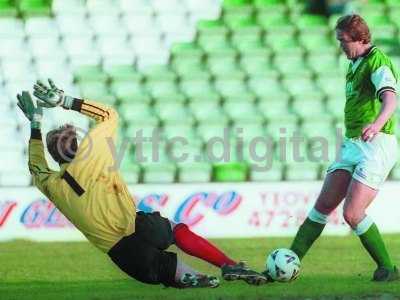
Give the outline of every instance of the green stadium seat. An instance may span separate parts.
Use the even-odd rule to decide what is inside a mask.
[[[278,13],[274,14],[266,13],[259,13],[257,16],[257,22],[267,34],[281,34],[292,35],[296,32],[296,28],[293,24],[288,16]]]
[[[300,34],[299,39],[300,44],[304,47],[306,51],[311,57],[317,54],[318,55],[324,54],[325,55],[335,56],[338,51],[338,47],[329,36],[323,35],[319,35],[314,33],[310,33],[304,34]]]
[[[316,54],[314,53],[313,55],[309,55],[306,60],[308,66],[315,74],[316,72],[317,77],[325,77],[332,76],[333,71],[334,73],[335,71],[339,78],[340,75],[344,76],[340,70],[339,62],[336,56],[333,55],[328,53],[329,54],[322,53]]]
[[[104,73],[101,67],[97,65],[86,65],[75,69],[73,73],[74,73],[74,80],[79,83],[80,82],[95,82],[99,83],[100,82],[105,83],[108,79],[108,77],[106,73]]]
[[[141,132],[144,138],[145,137],[151,137],[154,131],[154,130],[158,130],[160,133],[161,129],[158,126],[158,119],[154,116],[152,116],[152,117],[144,119],[137,120],[133,120],[128,123],[126,123],[125,134],[126,136],[131,138],[136,136]]]
[[[223,20],[225,24],[228,28],[232,30],[232,27],[241,22],[244,21],[251,19],[253,14],[253,7],[251,6],[242,6],[238,9],[234,9],[229,11],[225,10],[223,13]]]
[[[301,96],[294,98],[292,105],[293,110],[299,117],[303,118],[308,118],[316,114],[325,114],[326,110],[324,102],[322,99],[321,93],[314,91],[316,92],[310,92],[306,94],[302,94]]]
[[[111,94],[108,88],[104,83],[98,82],[82,82],[78,84],[81,96],[86,99],[92,99],[96,101],[98,101],[109,104],[114,104],[116,99]]]
[[[141,170],[139,165],[135,163],[134,158],[132,154],[127,152],[127,153],[124,157],[121,163],[120,170],[125,182],[128,184],[135,184],[139,183],[140,180]]]
[[[182,183],[206,183],[212,181],[212,167],[210,163],[204,162],[196,162],[190,163],[178,164],[178,181]]]
[[[316,115],[312,115],[302,120],[302,124],[301,128],[303,135],[308,138],[321,137],[328,137],[334,135],[334,131],[332,130],[333,126],[333,116],[330,114],[325,113],[325,114]]]
[[[380,39],[385,38],[393,39],[396,35],[398,29],[395,24],[391,21],[390,17],[386,15],[375,14],[371,15],[363,16],[365,19],[371,30],[372,37],[374,38],[379,37]]]
[[[313,181],[318,179],[320,174],[320,165],[319,163],[307,162],[294,162],[292,163],[286,164],[285,171],[285,180],[298,181]]]
[[[234,96],[238,94],[245,93],[247,92],[247,87],[244,81],[245,77],[244,72],[240,71],[235,71],[237,72],[232,72],[224,74],[218,74],[214,81],[215,90],[220,93],[224,97]]]
[[[253,75],[253,74],[266,71],[271,72],[272,67],[272,63],[270,57],[270,52],[267,48],[260,46],[253,47],[246,49],[242,49],[240,53],[240,65],[242,69],[246,71],[249,75]],[[276,72],[276,77],[278,75]]]
[[[165,137],[168,139],[179,137],[182,137],[188,140],[193,139],[197,137],[197,134],[191,123],[191,121],[189,118],[183,122],[177,123],[178,122],[168,124],[164,124],[163,128]]]
[[[302,77],[298,77],[294,75],[296,74],[291,74],[292,76],[291,77],[287,77],[282,80],[283,85],[290,94],[294,97],[302,96],[302,95],[314,93],[318,92],[317,86],[316,85],[310,76],[305,77],[307,73],[306,73],[302,75],[304,76]]]
[[[262,119],[260,114],[256,107],[253,103],[246,101],[227,101],[229,102],[225,102],[223,106],[224,110],[229,118],[234,121],[239,120],[249,120],[254,119],[258,120]]]
[[[293,36],[288,34],[283,34],[277,31],[272,32],[274,33],[270,33],[265,36],[264,41],[265,46],[270,47],[275,54],[279,54],[282,57],[294,56],[295,57],[301,57],[304,53],[304,51],[297,39]]]
[[[386,3],[382,1],[368,1],[368,5],[358,5],[357,8],[357,12],[365,19],[376,16],[384,16],[386,13]],[[368,24],[371,25],[373,24]]]
[[[257,12],[261,14],[265,14],[266,16],[271,15],[282,15],[286,12],[287,8],[285,1],[286,0],[254,0],[253,3]]]
[[[160,97],[164,95],[168,95],[172,93],[179,93],[179,89],[177,84],[173,81],[164,81],[154,80],[150,80],[145,83],[146,92],[147,91],[153,98],[157,98]]]
[[[35,16],[50,16],[51,14],[51,0],[21,0],[18,5],[20,12],[25,18]]]
[[[125,96],[121,97],[117,97],[118,100],[120,104],[136,102],[146,103],[149,104],[152,100],[152,98],[147,94],[143,91],[138,91],[138,92],[133,94],[129,94]]]
[[[267,120],[267,134],[275,141],[282,137],[287,137],[291,135],[295,131],[299,131],[299,119],[294,113],[289,113],[284,115],[278,116],[269,116]]]
[[[202,70],[193,70],[193,72],[185,74],[181,79],[179,85],[180,89],[185,95],[189,96],[199,94],[213,89],[211,82],[211,76],[208,71]]]
[[[242,92],[244,93],[240,93],[229,95],[229,96],[224,98],[224,103],[229,103],[227,102],[234,103],[238,103],[240,104],[242,102],[255,103],[257,99],[255,95],[253,93],[249,92]]]
[[[220,164],[214,164],[213,167],[213,177],[214,181],[219,182],[239,182],[246,181],[248,176],[247,174],[248,172],[248,168],[247,164],[243,163],[235,162],[230,162],[232,163]]]
[[[111,93],[117,97],[119,99],[126,99],[130,98],[131,99],[135,99],[136,94],[137,95],[145,92],[143,87],[140,82],[130,81],[114,81],[110,86]]]
[[[194,122],[193,117],[187,109],[182,103],[176,102],[172,102],[167,105],[163,104],[156,104],[154,109],[158,116],[161,121],[165,124],[177,124],[181,123],[188,124],[193,124]]]
[[[198,32],[197,43],[200,47],[206,50],[212,49],[216,47],[220,47],[220,45],[227,42],[227,36],[229,31],[226,25],[222,21],[218,20],[204,20],[198,22],[197,27]]]
[[[156,65],[155,66],[151,66],[146,68],[142,71],[146,81],[173,81],[177,79],[177,76],[175,72],[168,66],[158,65],[160,66]]]
[[[278,181],[282,181],[283,177],[283,168],[282,163],[276,160],[272,160],[270,167],[265,161],[261,162],[255,162],[250,165],[250,173],[249,177],[250,181],[257,182]],[[259,157],[261,157],[266,154],[262,153],[261,153]]]
[[[245,144],[248,143],[257,138],[264,137],[266,136],[266,132],[264,127],[263,124],[263,120],[251,119],[244,119],[246,120],[240,119],[242,120],[235,120],[235,121],[231,127],[232,135],[237,137],[238,139],[242,139]]]
[[[268,97],[272,94],[275,94],[280,92],[284,89],[278,80],[277,72],[273,70],[265,71],[254,74],[248,79],[247,84],[250,91],[259,97]]]
[[[110,78],[112,82],[121,82],[125,81],[134,82],[139,82],[143,79],[142,78],[141,74],[137,72],[133,66],[129,65],[112,65],[108,66],[104,66],[104,73]]]
[[[119,106],[118,110],[124,122],[128,124],[131,122],[139,122],[142,120],[146,120],[150,118],[153,118],[154,113],[152,109],[149,105],[148,103],[142,102],[130,102],[132,103],[127,102],[129,103],[124,103]]]
[[[317,80],[316,84],[323,92],[329,96],[330,95],[343,95],[344,98],[345,87],[345,83],[344,72],[341,73],[343,74],[336,74],[340,76],[320,76],[325,74],[321,73]]]
[[[191,74],[195,72],[203,72],[206,70],[204,65],[203,62],[195,58],[192,60],[188,58],[189,59],[184,58],[186,59],[173,59],[171,62],[171,67],[174,71],[180,77],[184,77]]]
[[[185,103],[186,101],[186,97],[181,93],[177,93],[171,92],[171,93],[160,95],[154,99],[156,105],[168,105],[171,103]]]
[[[203,122],[198,125],[197,130],[198,135],[204,140],[202,141],[208,141],[212,138],[219,137],[223,137],[225,131],[230,129],[229,128],[228,121],[222,117],[221,120],[208,120],[207,122]]]
[[[343,92],[343,95],[339,93],[334,98],[334,95],[331,95],[328,99],[326,105],[328,110],[330,114],[336,118],[340,118],[344,114],[345,96]]]
[[[295,24],[300,32],[305,32],[317,34],[321,34],[320,35],[328,33],[329,29],[329,25],[328,20],[326,17],[319,15],[303,14],[299,17],[294,19]]]
[[[289,101],[290,95],[283,91],[280,91],[263,97],[259,99],[258,106],[259,110],[263,116],[267,119],[271,117],[277,117],[282,115],[286,115],[289,111]]]
[[[176,167],[174,164],[167,162],[158,162],[156,163],[141,164],[143,171],[143,183],[152,184],[169,184],[175,182],[176,171]]]
[[[296,79],[299,78],[305,79],[306,78],[311,78],[311,70],[309,69],[303,56],[300,55],[296,56],[288,56],[280,54],[277,54],[274,59],[274,67],[282,74],[284,78],[289,77]]]
[[[0,16],[1,18],[6,17],[16,17],[18,13],[17,9],[15,6],[13,2],[13,0],[1,0],[0,3]]]
[[[250,43],[256,43],[261,41],[262,28],[256,23],[254,19],[250,18],[236,21],[229,24],[228,25],[231,31],[231,43],[235,46],[239,44]]]
[[[187,100],[189,100],[189,106],[193,106],[191,110],[197,111],[197,109],[201,110],[205,107],[209,105],[211,105],[210,111],[215,105],[219,108],[219,104],[221,100],[221,99],[220,95],[215,91],[205,90],[201,93],[197,94]]]
[[[186,43],[180,43],[174,44],[171,48],[171,55],[173,58],[188,59],[194,59],[201,60],[204,54],[203,50],[197,45],[198,44],[188,42]]]
[[[209,96],[202,98],[200,95],[193,98],[191,100],[189,103],[189,107],[196,118],[199,122],[210,119],[214,120],[220,118],[224,113],[220,104],[220,97],[217,93],[215,94],[209,94]]]
[[[237,70],[238,68],[236,61],[237,56],[237,52],[234,48],[229,46],[227,47],[223,46],[225,47],[217,48],[207,52],[207,65],[209,69],[213,75],[221,74],[223,75]]]

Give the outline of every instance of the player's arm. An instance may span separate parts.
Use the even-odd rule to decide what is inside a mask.
[[[389,90],[382,92],[380,95],[380,99],[382,102],[381,110],[374,123],[381,129],[384,125],[390,118],[395,111],[397,106],[396,94],[393,90]]]
[[[17,95],[18,102],[17,104],[27,118],[31,123],[31,137],[29,143],[29,159],[28,164],[30,173],[31,173],[34,185],[38,187],[47,197],[48,195],[48,188],[51,176],[56,174],[56,172],[50,169],[45,158],[41,132],[42,106],[46,106],[45,104],[38,101],[35,105],[29,93],[25,91]]]
[[[57,173],[49,168],[44,154],[44,146],[42,140],[41,129],[31,128],[31,135],[29,143],[29,159],[28,164],[30,173],[31,173],[34,185],[47,196],[49,197],[49,191],[48,187],[50,183],[55,184],[51,178],[56,179],[51,175],[56,175]]]
[[[107,125],[115,128],[117,124],[118,120],[118,114],[113,108],[109,107],[97,102],[75,98],[64,94],[64,91],[56,87],[56,86],[50,78],[49,81],[49,86],[39,81],[34,85],[34,95],[49,105],[54,107],[59,105],[65,109],[71,109],[79,112],[95,120],[96,124],[107,122]]]
[[[371,140],[375,134],[379,132],[395,111],[397,106],[396,91],[396,87],[397,81],[391,69],[386,65],[380,65],[371,75],[371,81],[375,88],[377,98],[382,102],[381,109],[377,117],[373,123],[368,125],[363,129],[362,133],[362,137],[364,141]]]

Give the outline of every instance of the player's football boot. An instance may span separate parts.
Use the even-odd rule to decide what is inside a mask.
[[[398,270],[396,266],[391,270],[390,269],[383,267],[378,267],[375,271],[373,275],[373,279],[371,280],[378,282],[385,282],[399,280],[400,278],[399,270]]]
[[[263,275],[255,271],[250,269],[244,262],[240,262],[235,265],[224,265],[221,269],[223,278],[228,281],[239,280],[243,280],[249,284],[254,285],[259,285],[267,283],[267,278]]]
[[[182,277],[180,281],[181,287],[184,288],[214,288],[218,287],[220,282],[218,278],[214,276],[205,275],[201,274],[195,274],[197,275],[187,273],[182,276]]]

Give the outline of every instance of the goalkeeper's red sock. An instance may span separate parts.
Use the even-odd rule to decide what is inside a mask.
[[[233,265],[237,263],[225,255],[222,251],[217,248],[205,239],[199,236],[190,230],[187,225],[182,223],[175,226],[173,231],[175,240],[175,244],[183,251],[188,254],[206,261],[218,267],[222,267],[224,265]]]

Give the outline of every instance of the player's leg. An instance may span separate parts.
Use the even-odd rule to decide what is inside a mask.
[[[181,288],[192,287],[216,287],[220,284],[216,277],[208,276],[201,274],[180,261],[175,253],[164,251],[156,248],[144,241],[134,232],[132,235],[122,238],[108,253],[112,261],[124,272],[138,281],[149,284],[162,284],[166,286]]]
[[[132,235],[122,238],[108,253],[113,262],[120,267],[120,269],[132,277],[142,282],[152,284],[157,284],[161,283],[166,286],[181,287],[217,287],[220,281],[215,277],[201,274],[178,259],[176,253],[169,252],[165,251],[173,242],[172,230],[168,219],[164,218],[157,212],[148,214],[138,211],[135,222],[135,231]]]
[[[357,165],[353,174],[353,178],[346,199],[344,209],[344,216],[347,223],[352,227],[354,231],[359,237],[363,245],[376,263],[378,267],[374,274],[373,280],[380,281],[388,281],[398,279],[399,275],[391,260],[379,231],[376,225],[370,217],[366,215],[366,210],[377,194],[379,188],[386,178],[393,167],[397,159],[397,140],[395,136],[382,133],[378,133],[371,142],[366,142],[358,141],[358,146],[362,151],[362,158]]]
[[[378,281],[387,281],[394,280],[399,278],[399,274],[388,253],[381,235],[376,225],[370,216],[366,215],[366,210],[377,194],[378,191],[362,183],[355,179],[353,179],[350,186],[348,194],[345,201],[344,210],[344,217],[347,223],[350,225],[354,232],[360,239],[364,247],[370,255],[377,265],[377,269],[374,274],[373,280]]]
[[[190,255],[201,259],[220,268],[225,265],[234,265],[238,262],[236,262],[207,240],[202,237],[191,231],[187,225],[182,223],[178,224],[171,223],[173,230],[174,241],[177,247],[181,249],[184,252]]]
[[[351,179],[351,174],[348,170],[338,169],[327,174],[321,191],[318,197],[315,205],[304,222],[300,227],[292,243],[291,248],[299,257],[301,259],[303,258],[314,242],[321,234],[327,222],[329,214],[342,202],[346,195]]]
[[[181,249],[184,252],[190,255],[201,259],[220,268],[221,268],[223,278],[227,280],[244,280],[250,284],[258,285],[266,282],[265,276],[248,268],[243,262],[236,262],[228,256],[222,251],[207,240],[190,230],[188,226],[182,223],[178,224],[171,222],[173,230],[174,241],[177,247]]]

